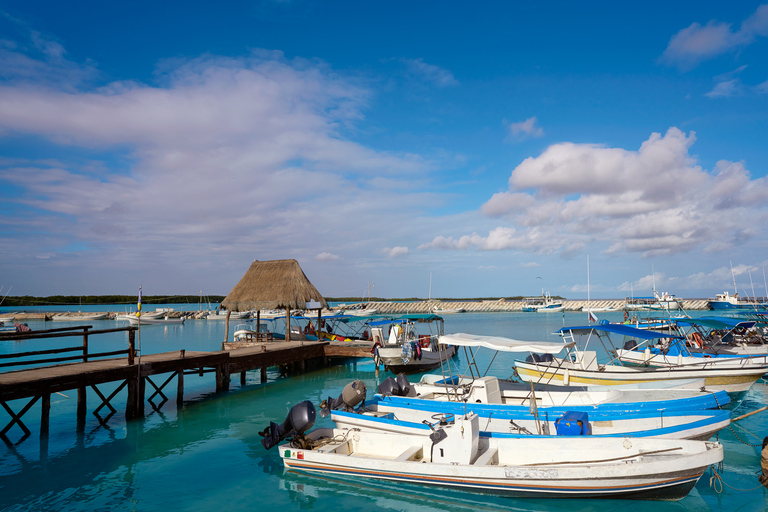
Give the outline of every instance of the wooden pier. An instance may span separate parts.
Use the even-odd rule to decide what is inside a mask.
[[[262,382],[266,381],[266,368],[276,366],[286,367],[289,371],[304,371],[307,361],[314,361],[326,366],[331,358],[370,357],[370,346],[342,346],[351,344],[332,343],[327,341],[283,341],[263,342],[251,347],[224,351],[203,352],[179,350],[171,352],[142,355],[135,354],[133,341],[136,327],[92,331],[89,325],[69,328],[0,335],[0,340],[6,341],[70,336],[84,339],[82,345],[43,351],[0,355],[0,368],[24,365],[37,365],[33,368],[0,373],[0,403],[11,419],[0,432],[0,436],[6,444],[12,444],[7,435],[12,426],[18,426],[24,434],[19,443],[31,435],[22,418],[37,402],[41,403],[40,429],[41,447],[48,437],[51,400],[51,394],[72,390],[78,390],[77,413],[77,432],[84,431],[87,407],[86,391],[89,386],[101,401],[92,412],[104,427],[109,418],[117,412],[110,402],[122,389],[127,389],[126,420],[144,417],[145,402],[156,410],[169,399],[163,391],[175,378],[177,407],[183,405],[184,375],[201,375],[215,372],[216,392],[228,391],[232,374],[240,373],[240,384],[245,385],[246,371],[260,369]],[[95,335],[126,330],[129,338],[128,348],[117,352],[95,354],[88,352],[88,339]],[[118,383],[118,387],[107,396],[97,387],[109,383]],[[18,413],[8,403],[15,400],[28,400]],[[148,384],[152,393],[146,398]],[[109,357],[117,353],[125,357]]]

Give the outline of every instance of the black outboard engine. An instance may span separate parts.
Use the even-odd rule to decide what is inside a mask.
[[[365,383],[361,380],[355,380],[345,386],[341,394],[335,400],[330,397],[320,404],[320,413],[322,417],[328,416],[331,410],[341,410],[347,412],[354,412],[354,407],[361,403],[364,403],[366,397],[367,389]]]
[[[258,433],[264,438],[260,441],[266,449],[270,449],[280,443],[286,438],[291,436],[298,437],[303,437],[304,433],[313,426],[316,418],[316,413],[314,405],[310,401],[306,400],[291,407],[285,421],[279,425],[271,421],[267,429]]]
[[[410,393],[411,387],[406,375],[401,373],[395,378],[389,377],[380,384],[378,390],[379,394],[386,396],[406,396]]]

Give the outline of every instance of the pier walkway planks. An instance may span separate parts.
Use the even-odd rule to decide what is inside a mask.
[[[260,368],[263,382],[266,378],[266,367],[299,364],[303,371],[306,360],[317,359],[325,360],[329,342],[294,341],[264,343],[256,346],[225,351],[201,352],[184,350],[136,356],[131,365],[128,358],[97,359],[81,362],[53,365],[0,373],[0,402],[12,419],[0,433],[0,438],[9,443],[6,433],[16,424],[29,436],[30,432],[20,419],[38,400],[42,399],[41,422],[41,437],[47,436],[51,394],[78,389],[78,432],[82,429],[85,422],[86,402],[86,388],[91,386],[102,402],[93,413],[104,423],[98,413],[104,407],[116,412],[109,402],[123,388],[128,387],[128,399],[126,405],[126,418],[131,419],[144,416],[145,392],[147,382],[155,389],[148,400],[155,409],[153,398],[160,394],[163,403],[168,399],[163,393],[163,388],[175,377],[177,381],[177,403],[180,407],[183,402],[183,376],[211,372],[216,372],[216,392],[229,390],[230,374],[241,373],[241,384],[245,384],[245,372]],[[106,398],[96,386],[111,382],[120,382],[119,388]],[[30,400],[19,413],[14,412],[7,402],[23,399]],[[158,386],[151,377],[161,374],[170,374],[166,381]]]

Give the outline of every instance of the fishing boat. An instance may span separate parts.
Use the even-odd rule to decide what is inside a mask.
[[[413,315],[404,315],[394,318],[369,322],[374,343],[374,359],[383,363],[386,369],[394,373],[412,373],[424,371],[436,368],[456,355],[457,351],[456,347],[451,345],[438,343],[439,337],[443,334],[444,324],[443,318],[437,315],[429,314],[415,314]]]
[[[716,297],[708,300],[709,307],[714,310],[739,310],[768,311],[768,298],[760,298],[740,297],[737,292],[731,295],[726,291],[721,294],[716,294]]]
[[[536,409],[532,412],[506,412],[487,414],[479,413],[468,403],[466,409],[478,414],[483,435],[502,437],[523,437],[534,436],[551,437],[557,435],[584,435],[614,437],[653,437],[657,438],[707,440],[730,424],[730,412],[726,410],[629,412],[600,412],[591,414],[581,411],[569,411],[553,414],[549,411]],[[422,409],[406,406],[394,406],[389,402],[374,398],[354,412],[335,410],[329,413],[338,428],[356,428],[361,430],[430,435],[429,421],[437,416],[455,417],[457,413],[442,411],[438,408]],[[581,428],[571,430],[563,425],[569,421],[579,423]]]
[[[523,299],[522,312],[560,312],[564,311],[564,306],[562,302],[554,299],[550,296],[549,292],[542,291],[542,297],[529,297]]]
[[[702,317],[694,319],[682,319],[677,321],[678,334],[686,337],[686,347],[691,353],[714,354],[724,354],[742,356],[757,356],[768,355],[768,344],[764,330],[758,326],[758,321],[727,317]]]
[[[608,498],[678,500],[686,496],[707,469],[723,460],[723,447],[718,442],[645,438],[576,436],[528,437],[505,437],[481,434],[479,416],[471,412],[452,418],[441,416],[429,424],[430,435],[319,428],[306,433],[313,425],[315,414],[311,401],[300,404],[308,411],[302,412],[293,407],[283,425],[272,424],[262,432],[264,448],[271,448],[292,435],[290,442],[279,445],[279,453],[287,470],[325,473],[447,487],[514,497]]]
[[[320,416],[331,416],[337,427],[398,433],[429,435],[429,419],[439,415],[454,417],[471,411],[479,415],[484,435],[508,437],[564,435],[593,435],[615,437],[651,437],[707,440],[730,423],[730,412],[726,410],[659,410],[633,411],[593,408],[591,412],[575,409],[562,411],[556,407],[538,407],[534,399],[529,408],[492,406],[466,401],[459,408],[455,402],[418,399],[411,402],[407,400],[395,401],[387,399],[395,392],[399,392],[406,383],[403,374],[396,379],[390,377],[380,384],[378,393],[373,400],[360,401],[366,390],[364,382],[359,380],[349,383],[338,398],[325,400],[320,405]],[[581,428],[572,430],[564,424],[575,419]]]
[[[563,346],[567,353],[564,357],[554,357],[550,360],[538,360],[531,356],[524,361],[515,360],[516,372],[522,380],[532,382],[544,381],[553,385],[587,384],[608,385],[681,379],[703,378],[709,391],[725,390],[731,395],[732,400],[743,395],[768,369],[768,365],[751,364],[735,367],[721,367],[710,365],[677,365],[666,367],[639,366],[623,362],[619,350],[632,350],[640,339],[647,347],[662,339],[682,337],[649,330],[638,329],[628,326],[606,323],[581,327],[567,327],[558,331],[566,342]],[[598,352],[593,347],[601,349],[608,361],[598,362]],[[616,338],[623,338],[623,342],[616,342]]]

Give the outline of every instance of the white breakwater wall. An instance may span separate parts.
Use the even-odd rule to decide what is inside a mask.
[[[416,302],[369,302],[371,308],[375,308],[377,314],[391,314],[430,313],[432,307],[437,306],[448,308],[462,308],[467,312],[522,312],[523,301],[430,301],[418,301]],[[588,302],[590,308],[615,308],[622,309],[625,304],[624,300],[592,300]],[[682,299],[683,310],[704,310],[709,309],[707,299],[694,299],[688,300]],[[563,304],[566,311],[580,311],[587,306],[587,300],[564,300]]]

